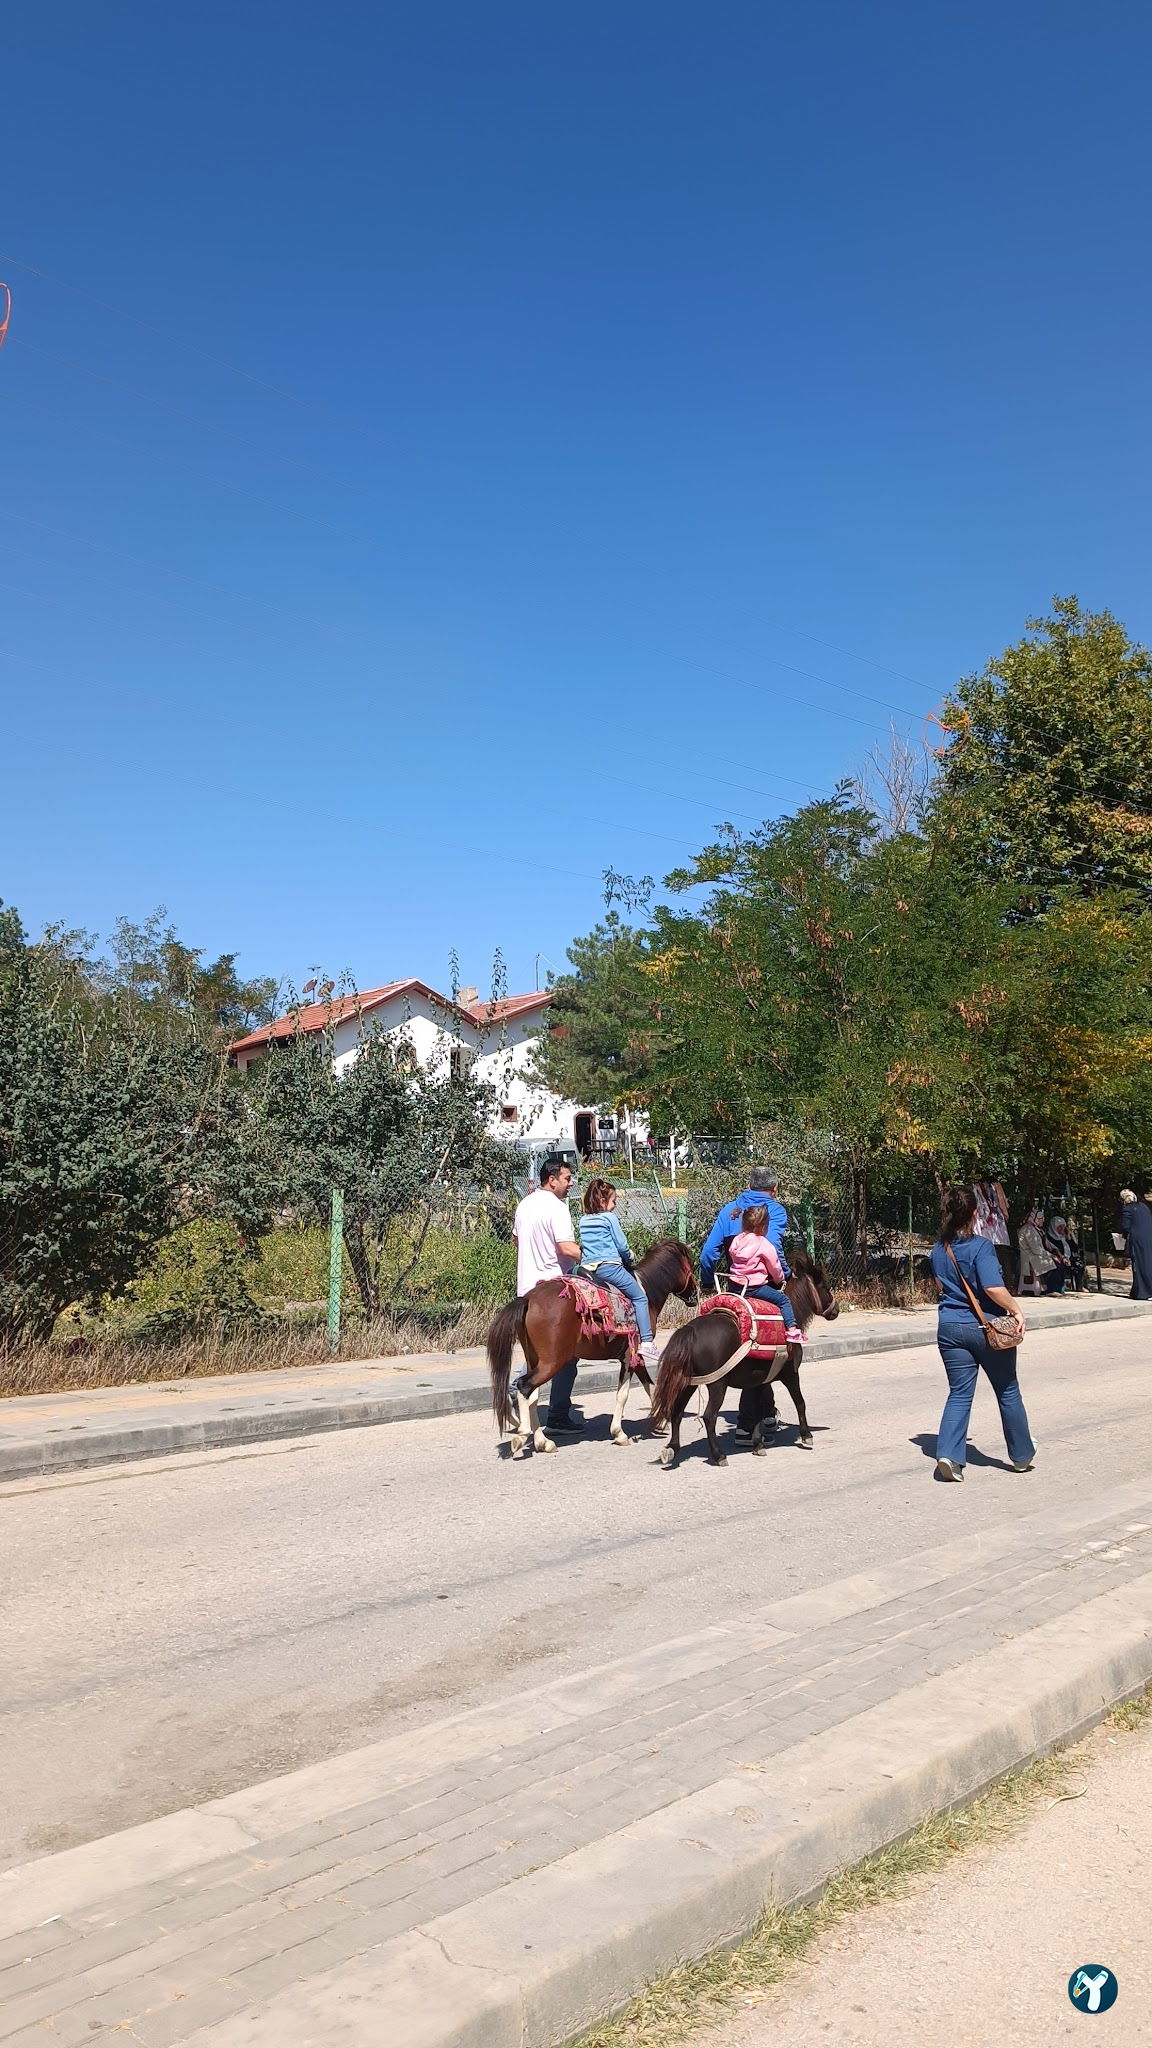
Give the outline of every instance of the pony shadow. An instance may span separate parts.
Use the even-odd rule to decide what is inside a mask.
[[[990,1456],[977,1448],[969,1441],[967,1445],[967,1464],[1011,1472],[1015,1469],[1007,1459]],[[935,1461],[937,1457],[937,1434],[922,1432],[910,1438],[909,1442],[921,1449],[924,1456]]]

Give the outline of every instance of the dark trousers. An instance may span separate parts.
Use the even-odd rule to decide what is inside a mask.
[[[572,1396],[578,1370],[578,1361],[573,1361],[555,1374],[549,1385],[550,1389],[548,1415],[548,1420],[559,1422],[567,1418],[571,1405]]]
[[[742,1390],[739,1401],[737,1427],[750,1435],[758,1422],[776,1417],[774,1383],[770,1383],[755,1387],[749,1387]]]

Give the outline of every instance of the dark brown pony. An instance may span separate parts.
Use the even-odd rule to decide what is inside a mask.
[[[795,1343],[778,1349],[772,1361],[744,1358],[726,1375],[723,1363],[741,1348],[740,1329],[734,1316],[717,1309],[674,1330],[662,1356],[650,1418],[653,1427],[671,1422],[671,1443],[660,1456],[661,1465],[671,1468],[680,1454],[680,1423],[697,1380],[708,1379],[703,1420],[708,1440],[710,1463],[723,1466],[728,1461],[718,1445],[715,1425],[728,1387],[765,1390],[778,1378],[788,1390],[798,1415],[801,1446],[812,1448],[812,1437],[798,1377],[803,1347]],[[804,1251],[791,1252],[792,1273],[785,1286],[799,1327],[804,1332],[816,1314],[833,1321],[840,1311],[824,1269]],[[752,1450],[761,1456],[764,1401],[752,1432]]]
[[[564,1292],[562,1281],[542,1281],[526,1296],[516,1298],[499,1311],[489,1329],[487,1343],[494,1413],[499,1430],[512,1429],[512,1456],[522,1456],[529,1435],[536,1450],[550,1452],[557,1448],[540,1426],[537,1399],[539,1391],[566,1365],[578,1359],[595,1360],[619,1359],[621,1366],[617,1408],[622,1413],[629,1377],[624,1336],[602,1339],[583,1335],[578,1311]],[[691,1306],[698,1300],[692,1257],[684,1243],[669,1240],[658,1243],[636,1263],[636,1272],[649,1302],[654,1330],[665,1303],[673,1293]],[[516,1385],[518,1413],[513,1411],[510,1396],[511,1359],[516,1341],[522,1348],[529,1368]],[[651,1395],[653,1382],[642,1364],[636,1374]]]

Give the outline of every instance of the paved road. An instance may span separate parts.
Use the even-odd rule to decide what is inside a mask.
[[[981,1848],[915,1888],[910,1896],[856,1916],[818,1944],[806,1962],[752,2012],[694,2038],[694,2048],[810,2048],[811,2043],[831,2039],[840,2048],[981,2048],[1049,2048],[1056,2042],[1082,2040],[1085,2017],[1068,1999],[1068,1979],[1085,1963],[1110,1967],[1120,1988],[1112,2010],[1098,2014],[1102,2039],[1126,2048],[1152,2042],[1152,1951],[1148,1939],[1148,1903],[1152,1888],[1152,1728],[1133,1735],[1097,1733],[1087,1742],[1083,1797],[1037,1807],[1023,1833],[1009,1842]]]
[[[658,1470],[650,1443],[616,1451],[601,1437],[516,1466],[498,1456],[489,1422],[478,1414],[12,1484],[0,1490],[0,1530],[10,1594],[4,1615],[4,1793],[0,1861],[48,1852],[225,1792],[516,1688],[700,1626],[737,1606],[747,1585],[760,1603],[914,1553],[959,1531],[997,1525],[1021,1505],[1074,1500],[1146,1475],[1152,1444],[1148,1329],[1123,1323],[1029,1337],[1024,1386],[1041,1452],[1036,1472],[1018,1477],[1005,1469],[992,1396],[978,1397],[973,1458],[964,1488],[933,1485],[929,1460],[943,1380],[933,1353],[914,1352],[810,1366],[806,1383],[817,1448],[803,1453],[788,1430],[765,1460],[735,1453],[722,1471],[693,1456],[672,1475]]]

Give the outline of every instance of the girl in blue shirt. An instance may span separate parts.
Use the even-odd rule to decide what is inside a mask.
[[[984,1316],[1013,1313],[1024,1328],[1018,1305],[1005,1287],[994,1245],[973,1233],[978,1201],[973,1188],[953,1188],[943,1196],[941,1237],[931,1253],[932,1269],[941,1289],[937,1338],[950,1389],[938,1431],[936,1477],[944,1481],[964,1480],[967,1432],[979,1370],[984,1369],[996,1394],[1009,1457],[1018,1473],[1032,1469],[1035,1451],[1017,1378],[1017,1350],[992,1350],[963,1283],[967,1280]]]
[[[616,1189],[604,1179],[593,1179],[585,1193],[579,1227],[582,1266],[600,1284],[607,1283],[620,1289],[633,1303],[645,1361],[649,1366],[657,1360],[648,1301],[641,1284],[635,1276],[632,1256],[627,1240],[615,1215]]]

